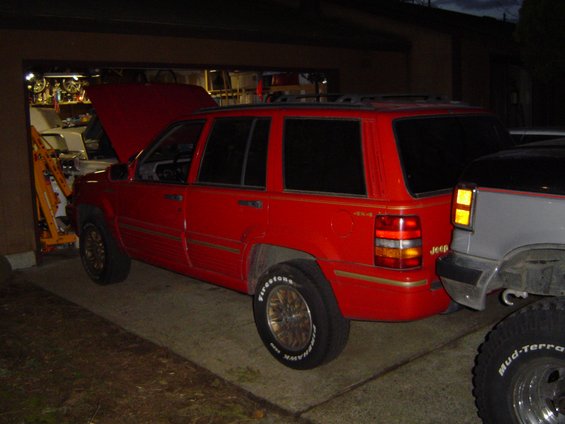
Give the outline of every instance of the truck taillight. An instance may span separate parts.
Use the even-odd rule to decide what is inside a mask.
[[[420,218],[416,216],[407,216],[377,215],[375,223],[375,265],[395,269],[407,269],[420,267],[422,264],[422,244]]]
[[[453,199],[452,214],[452,222],[454,226],[466,229],[472,229],[473,208],[476,192],[476,188],[466,185],[460,185],[455,188]]]

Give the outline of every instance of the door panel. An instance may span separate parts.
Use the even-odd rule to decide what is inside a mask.
[[[188,210],[188,247],[189,255],[194,266],[243,280],[242,271],[242,259],[247,243],[255,239],[260,239],[264,233],[267,221],[268,200],[266,193],[248,190],[207,188],[208,187],[191,187],[190,194],[191,201]]]
[[[186,248],[186,221],[185,217],[186,207],[186,186],[178,185],[158,184],[134,181],[125,184],[119,193],[120,199],[120,212],[118,216],[118,227],[124,244],[129,254],[136,257],[171,268],[178,270],[187,268],[189,263]]]
[[[242,273],[244,269],[243,261],[245,250],[250,244],[263,236],[268,220],[268,196],[265,189],[266,183],[266,166],[270,123],[270,119],[253,117],[221,118],[215,120],[205,148],[196,184],[189,187],[190,202],[187,206],[188,250],[193,266],[243,281],[245,277]]]
[[[138,160],[134,179],[119,185],[119,207],[117,213],[117,224],[124,244],[128,253],[133,256],[184,273],[189,269],[190,263],[187,252],[186,238],[187,194],[187,179],[192,160],[192,156],[204,125],[204,121],[181,121],[170,126],[163,134]]]

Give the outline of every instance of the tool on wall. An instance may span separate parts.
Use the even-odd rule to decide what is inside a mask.
[[[54,149],[46,147],[47,143],[32,125],[31,130],[31,136],[33,144],[33,158],[36,198],[37,216],[40,227],[40,239],[42,252],[46,253],[58,246],[75,243],[77,239],[75,234],[69,231],[67,227],[57,215],[58,206],[61,202],[58,191],[66,198],[70,196],[71,190],[63,174],[59,160]]]

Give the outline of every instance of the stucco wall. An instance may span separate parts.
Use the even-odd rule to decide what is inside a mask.
[[[441,94],[452,97],[453,93],[452,80],[452,41],[450,36],[444,33],[427,29],[420,26],[403,23],[384,17],[364,13],[334,4],[324,4],[324,11],[325,15],[346,20],[360,26],[399,36],[410,42],[411,49],[407,57],[408,91],[415,93]]]
[[[491,87],[490,80],[491,73],[490,52],[480,43],[474,40],[464,40],[461,44],[461,80],[462,98],[467,102],[474,105],[480,105],[486,107],[490,106],[490,91]]]
[[[0,96],[0,149],[0,254],[17,253],[31,251],[35,248],[35,229],[34,229],[30,163],[31,159],[27,141],[25,89],[22,78],[22,61],[4,60],[1,69],[2,80],[5,88]]]
[[[155,67],[163,65],[182,67],[209,66],[244,66],[252,68],[265,68],[326,69],[335,71],[338,78],[339,90],[346,92],[366,91],[378,92],[409,91],[409,73],[406,53],[366,51],[353,49],[197,39],[168,37],[83,33],[72,33],[61,31],[42,31],[0,30],[0,56],[3,62],[0,69],[3,85],[3,91],[0,97],[0,122],[2,126],[0,133],[0,255],[25,254],[36,250],[33,191],[31,183],[30,152],[26,112],[27,106],[24,82],[24,64],[45,63],[74,66],[82,64],[105,66],[132,66]]]

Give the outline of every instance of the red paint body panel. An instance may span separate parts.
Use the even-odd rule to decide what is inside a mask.
[[[189,268],[189,261],[186,250],[186,204],[185,200],[187,187],[180,185],[176,186],[157,184],[148,185],[134,181],[128,181],[114,184],[117,190],[117,229],[127,253],[131,256],[181,272],[186,272]]]
[[[269,204],[268,195],[264,192],[249,192],[244,190],[229,188],[206,187],[192,186],[187,193],[191,203],[187,207],[187,225],[188,251],[193,267],[223,275],[240,281],[240,285],[229,287],[241,291],[247,290],[243,273],[243,256],[247,244],[260,241],[264,238],[267,227]],[[253,201],[262,203],[262,208],[257,208],[243,205],[239,203]]]
[[[435,273],[435,259],[446,251],[451,236],[450,211],[451,195],[447,192],[415,198],[408,191],[393,128],[393,120],[405,117],[437,115],[486,113],[476,109],[451,106],[414,106],[400,105],[359,108],[336,108],[309,106],[282,106],[218,109],[186,115],[182,118],[207,121],[194,152],[186,184],[159,184],[135,181],[137,160],[130,164],[129,178],[125,181],[110,181],[108,171],[95,176],[96,183],[88,183],[89,176],[77,181],[73,203],[69,209],[76,227],[80,222],[79,205],[91,205],[102,209],[108,223],[126,251],[133,257],[243,292],[253,292],[255,276],[251,275],[258,246],[276,246],[306,255],[316,260],[334,292],[343,316],[355,319],[401,321],[423,318],[446,310],[450,300]],[[283,153],[284,120],[289,117],[359,120],[361,128],[363,159],[367,195],[361,196],[297,192],[284,190]],[[243,117],[270,117],[266,185],[264,189],[198,184],[198,177],[206,143],[217,119]],[[381,214],[418,216],[421,223],[423,259],[421,268],[410,270],[394,270],[374,267],[375,217]],[[173,114],[164,114],[150,124],[146,134],[161,132],[157,123],[165,125]],[[128,150],[132,148],[130,128],[125,127],[115,137],[124,137]]]

